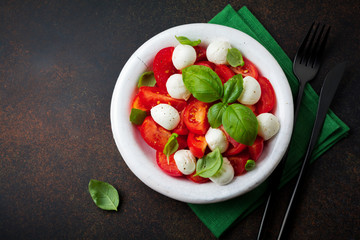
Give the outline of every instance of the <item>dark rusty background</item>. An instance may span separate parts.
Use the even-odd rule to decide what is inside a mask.
[[[186,204],[167,198],[148,188],[133,175],[122,159],[112,138],[109,116],[112,92],[119,73],[128,58],[141,44],[154,35],[170,27],[191,22],[207,22],[229,3],[237,10],[245,4],[260,21],[292,59],[303,37],[313,20],[325,22],[332,26],[331,37],[328,43],[326,59],[316,81],[312,83],[317,92],[326,73],[335,63],[348,60],[348,68],[332,106],[333,111],[351,128],[350,135],[338,143],[314,163],[303,185],[302,192],[292,218],[288,239],[360,239],[359,175],[360,171],[359,142],[359,103],[360,81],[359,76],[360,34],[359,1],[188,1],[179,0],[147,1],[99,1],[86,0],[82,1],[0,1],[0,226],[0,239],[216,239]],[[121,203],[118,212],[108,212],[98,209],[92,201],[87,189],[88,182],[92,178],[109,182],[119,190]],[[224,234],[220,239],[255,239],[263,210],[263,205]],[[290,191],[290,184],[281,191],[278,212],[283,213]],[[274,218],[274,225],[268,234],[269,238],[278,230],[282,213]]]

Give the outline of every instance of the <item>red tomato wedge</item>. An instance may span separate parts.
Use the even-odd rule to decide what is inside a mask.
[[[235,175],[236,176],[238,176],[246,172],[245,170],[245,166],[248,159],[249,160],[250,157],[248,152],[246,151],[244,151],[239,154],[235,156],[228,157],[229,160],[234,169]]]
[[[147,116],[142,124],[140,128],[140,131],[141,135],[147,144],[151,147],[158,151],[162,152],[167,142],[171,135],[171,132],[167,130],[159,125],[153,120],[151,116]]]
[[[274,107],[276,103],[276,97],[275,92],[270,82],[266,77],[260,76],[258,79],[261,89],[261,96],[259,100],[256,104],[257,113],[259,114],[264,113],[270,112]]]
[[[174,47],[168,47],[160,50],[156,55],[153,62],[153,68],[154,76],[156,80],[158,87],[166,91],[166,83],[169,77],[172,75],[177,72],[177,70],[174,66],[172,62],[172,56],[174,49]]]
[[[194,156],[198,158],[202,158],[204,156],[207,145],[207,143],[204,135],[200,135],[190,132],[187,138],[187,142],[189,149]]]
[[[139,103],[143,106],[148,110],[149,110],[153,107],[161,103],[169,104],[170,105],[177,109],[178,111],[182,111],[186,106],[187,105],[185,100],[176,99],[171,97],[165,92],[159,88],[157,87],[153,87],[143,86],[139,88],[138,98],[139,96]]]
[[[141,110],[146,111],[150,110],[143,104],[141,103],[143,102],[141,102],[138,94],[136,94],[133,100],[132,104],[132,108],[140,109]]]
[[[214,70],[217,75],[218,75],[221,80],[223,84],[229,80],[229,79],[235,75],[235,74],[228,66],[221,64],[220,65],[216,65]]]
[[[193,99],[187,106],[184,111],[184,122],[187,127],[189,131],[200,135],[204,135],[207,131],[210,126],[210,125],[207,118],[207,113],[210,106],[210,105],[211,104],[202,102],[196,99]]]
[[[261,156],[263,150],[264,142],[263,138],[259,136],[258,135],[253,145],[249,146],[248,147],[250,155],[250,158],[255,161]]]
[[[247,59],[243,57],[244,62],[244,66],[232,67],[230,68],[237,74],[242,74],[243,77],[250,76],[256,79],[258,79],[259,73],[258,74],[258,70],[256,67],[252,62]]]
[[[195,62],[194,65],[201,65],[211,68],[213,71],[215,68],[215,64],[209,61],[198,61],[200,62]]]
[[[196,62],[201,61],[205,61],[207,60],[206,53],[206,48],[199,46],[195,46],[194,48],[196,52]]]
[[[204,178],[200,176],[194,176],[196,172],[193,173],[189,175],[186,175],[186,178],[196,183],[205,183],[210,181],[210,179],[208,178]]]
[[[186,126],[184,122],[184,112],[183,110],[180,114],[180,121],[176,128],[172,130],[173,133],[177,133],[179,135],[186,135],[190,132],[189,131]]]
[[[174,158],[174,154],[170,155],[169,158],[169,165],[166,155],[161,151],[157,151],[156,154],[156,161],[159,167],[166,173],[171,176],[178,177],[182,176],[183,175],[179,170],[176,165]]]

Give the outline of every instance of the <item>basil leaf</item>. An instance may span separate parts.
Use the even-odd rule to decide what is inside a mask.
[[[230,48],[229,50],[228,48],[227,59],[228,63],[233,67],[242,66],[244,65],[244,61],[241,53],[238,49],[234,48]]]
[[[245,169],[246,171],[250,171],[254,169],[256,165],[255,161],[250,159],[248,160],[247,161],[245,165]]]
[[[201,42],[201,40],[200,39],[196,41],[192,41],[187,38],[188,37],[181,36],[177,37],[179,36],[175,36],[175,37],[180,43],[181,44],[185,45],[196,46],[200,44]]]
[[[212,128],[217,128],[221,126],[222,122],[222,117],[228,105],[229,104],[220,102],[215,104],[209,108],[207,116],[208,120],[209,123]]]
[[[130,118],[130,122],[134,123],[136,125],[141,125],[146,117],[147,115],[148,114],[144,111],[139,109],[133,108],[131,109]]]
[[[92,179],[91,179],[88,186],[89,192],[95,204],[100,208],[104,210],[113,210],[117,211],[117,208],[119,204],[119,197],[118,192],[113,186],[108,183]]]
[[[179,134],[173,133],[172,134],[169,138],[168,141],[165,146],[163,152],[167,157],[167,161],[169,165],[169,156],[177,151],[177,150],[179,146],[177,139],[178,135]]]
[[[250,108],[240,104],[232,104],[227,107],[224,113],[222,119],[222,123],[225,130],[234,140],[240,143],[247,145],[252,145],[256,138],[258,130],[258,123],[257,119],[255,115]]]
[[[183,81],[187,89],[191,92],[194,97],[203,102],[212,102],[221,99],[223,94],[223,86],[221,81],[217,74],[213,70],[208,67],[199,65],[193,65],[188,67],[187,67],[182,70]]]
[[[224,95],[222,101],[225,103],[230,103],[234,102],[240,97],[241,93],[243,90],[243,78],[241,74],[236,74],[238,75],[235,75],[231,78],[225,83],[224,84]]]
[[[156,80],[154,76],[154,72],[152,71],[146,71],[148,72],[144,72],[140,77],[138,83],[138,88],[140,88],[142,86],[151,86],[151,87],[155,86],[156,82]]]
[[[206,178],[212,177],[214,175],[221,169],[223,162],[223,158],[218,147],[216,149],[197,161],[196,168],[196,174],[193,176],[200,176]]]

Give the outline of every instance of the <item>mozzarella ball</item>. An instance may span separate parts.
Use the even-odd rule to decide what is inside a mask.
[[[180,44],[176,46],[173,52],[172,59],[173,65],[174,65],[176,69],[180,70],[195,63],[196,59],[196,53],[195,49],[192,46],[188,45],[184,45]]]
[[[178,125],[180,121],[180,117],[179,113],[175,108],[168,104],[159,104],[155,106],[150,110],[153,119],[156,123],[168,130],[173,130]]]
[[[167,92],[168,92],[170,96],[177,99],[181,99],[188,100],[191,95],[191,94],[185,86],[183,81],[182,74],[172,74],[168,79],[166,83]]]
[[[270,113],[263,113],[257,116],[258,124],[258,135],[262,137],[265,140],[267,140],[274,136],[279,131],[280,127],[280,123],[277,117],[274,115]]]
[[[261,96],[261,89],[260,85],[256,79],[250,76],[246,76],[243,80],[243,90],[238,100],[241,104],[248,105],[252,105],[256,103],[257,103]]]
[[[219,148],[220,152],[222,153],[226,151],[229,145],[229,143],[226,136],[223,131],[217,128],[212,128],[210,127],[205,135],[206,142],[207,142],[209,147],[212,151],[216,149],[217,148]]]
[[[230,43],[227,41],[219,40],[218,40],[211,42],[208,46],[206,52],[207,59],[211,62],[215,63],[216,64],[226,64],[227,62],[227,58],[228,49],[232,48],[231,47]]]
[[[234,177],[234,169],[231,164],[229,160],[225,157],[223,157],[223,163],[221,168],[214,176],[210,177],[210,179],[213,183],[214,182],[219,185],[225,185],[231,182]]]
[[[176,165],[180,172],[181,172],[185,175],[189,175],[193,173],[195,171],[196,167],[196,159],[194,155],[192,154],[190,150],[186,150],[182,149],[183,150],[179,150],[174,154],[174,158]]]

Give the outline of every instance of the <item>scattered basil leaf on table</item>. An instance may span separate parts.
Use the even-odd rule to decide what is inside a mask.
[[[165,146],[163,152],[166,156],[167,158],[167,162],[169,165],[169,156],[177,151],[177,150],[179,146],[177,139],[178,135],[179,134],[173,133],[172,134],[169,138],[168,141]]]
[[[140,77],[138,83],[138,87],[140,88],[142,86],[148,86],[152,87],[155,86],[156,82],[156,80],[154,76],[154,72],[152,71],[146,71],[148,72],[144,72]]]
[[[183,82],[186,87],[192,94],[195,98],[203,102],[212,102],[221,99],[223,95],[223,84],[218,76],[213,70],[208,67],[199,65],[194,65],[187,67],[182,70]]]
[[[148,114],[144,111],[139,109],[133,108],[131,110],[130,117],[130,121],[135,124],[137,125],[141,125],[146,117],[147,115]]]
[[[250,171],[254,169],[256,165],[255,161],[250,159],[248,160],[247,161],[245,165],[245,169],[246,171]]]
[[[118,192],[113,186],[108,183],[92,179],[91,179],[89,183],[88,188],[90,194],[95,204],[100,208],[104,210],[113,210],[117,211],[117,208],[119,204],[119,197]]]
[[[217,128],[221,126],[222,122],[222,118],[223,114],[228,106],[228,104],[226,103],[220,102],[211,106],[208,111],[207,115],[208,121],[211,127],[213,128]]]
[[[175,36],[175,37],[181,44],[185,45],[196,46],[200,44],[201,42],[201,40],[200,39],[195,41],[192,41],[187,38],[188,37],[180,36]]]
[[[243,79],[241,74],[236,74],[238,75],[235,75],[226,82],[224,84],[224,95],[222,101],[225,103],[232,103],[236,101],[239,97],[241,94],[243,90]]]
[[[230,48],[229,50],[228,48],[228,52],[226,57],[229,64],[233,67],[242,66],[244,65],[244,61],[241,53],[238,49],[234,48]]]
[[[247,145],[252,145],[256,138],[258,130],[258,123],[257,119],[255,115],[250,108],[240,104],[230,104],[226,109],[222,117],[222,123],[225,130],[234,140],[240,143]]]
[[[206,178],[212,177],[214,175],[221,169],[223,162],[223,158],[218,147],[216,149],[197,161],[196,166],[196,174],[193,176],[200,176]]]

